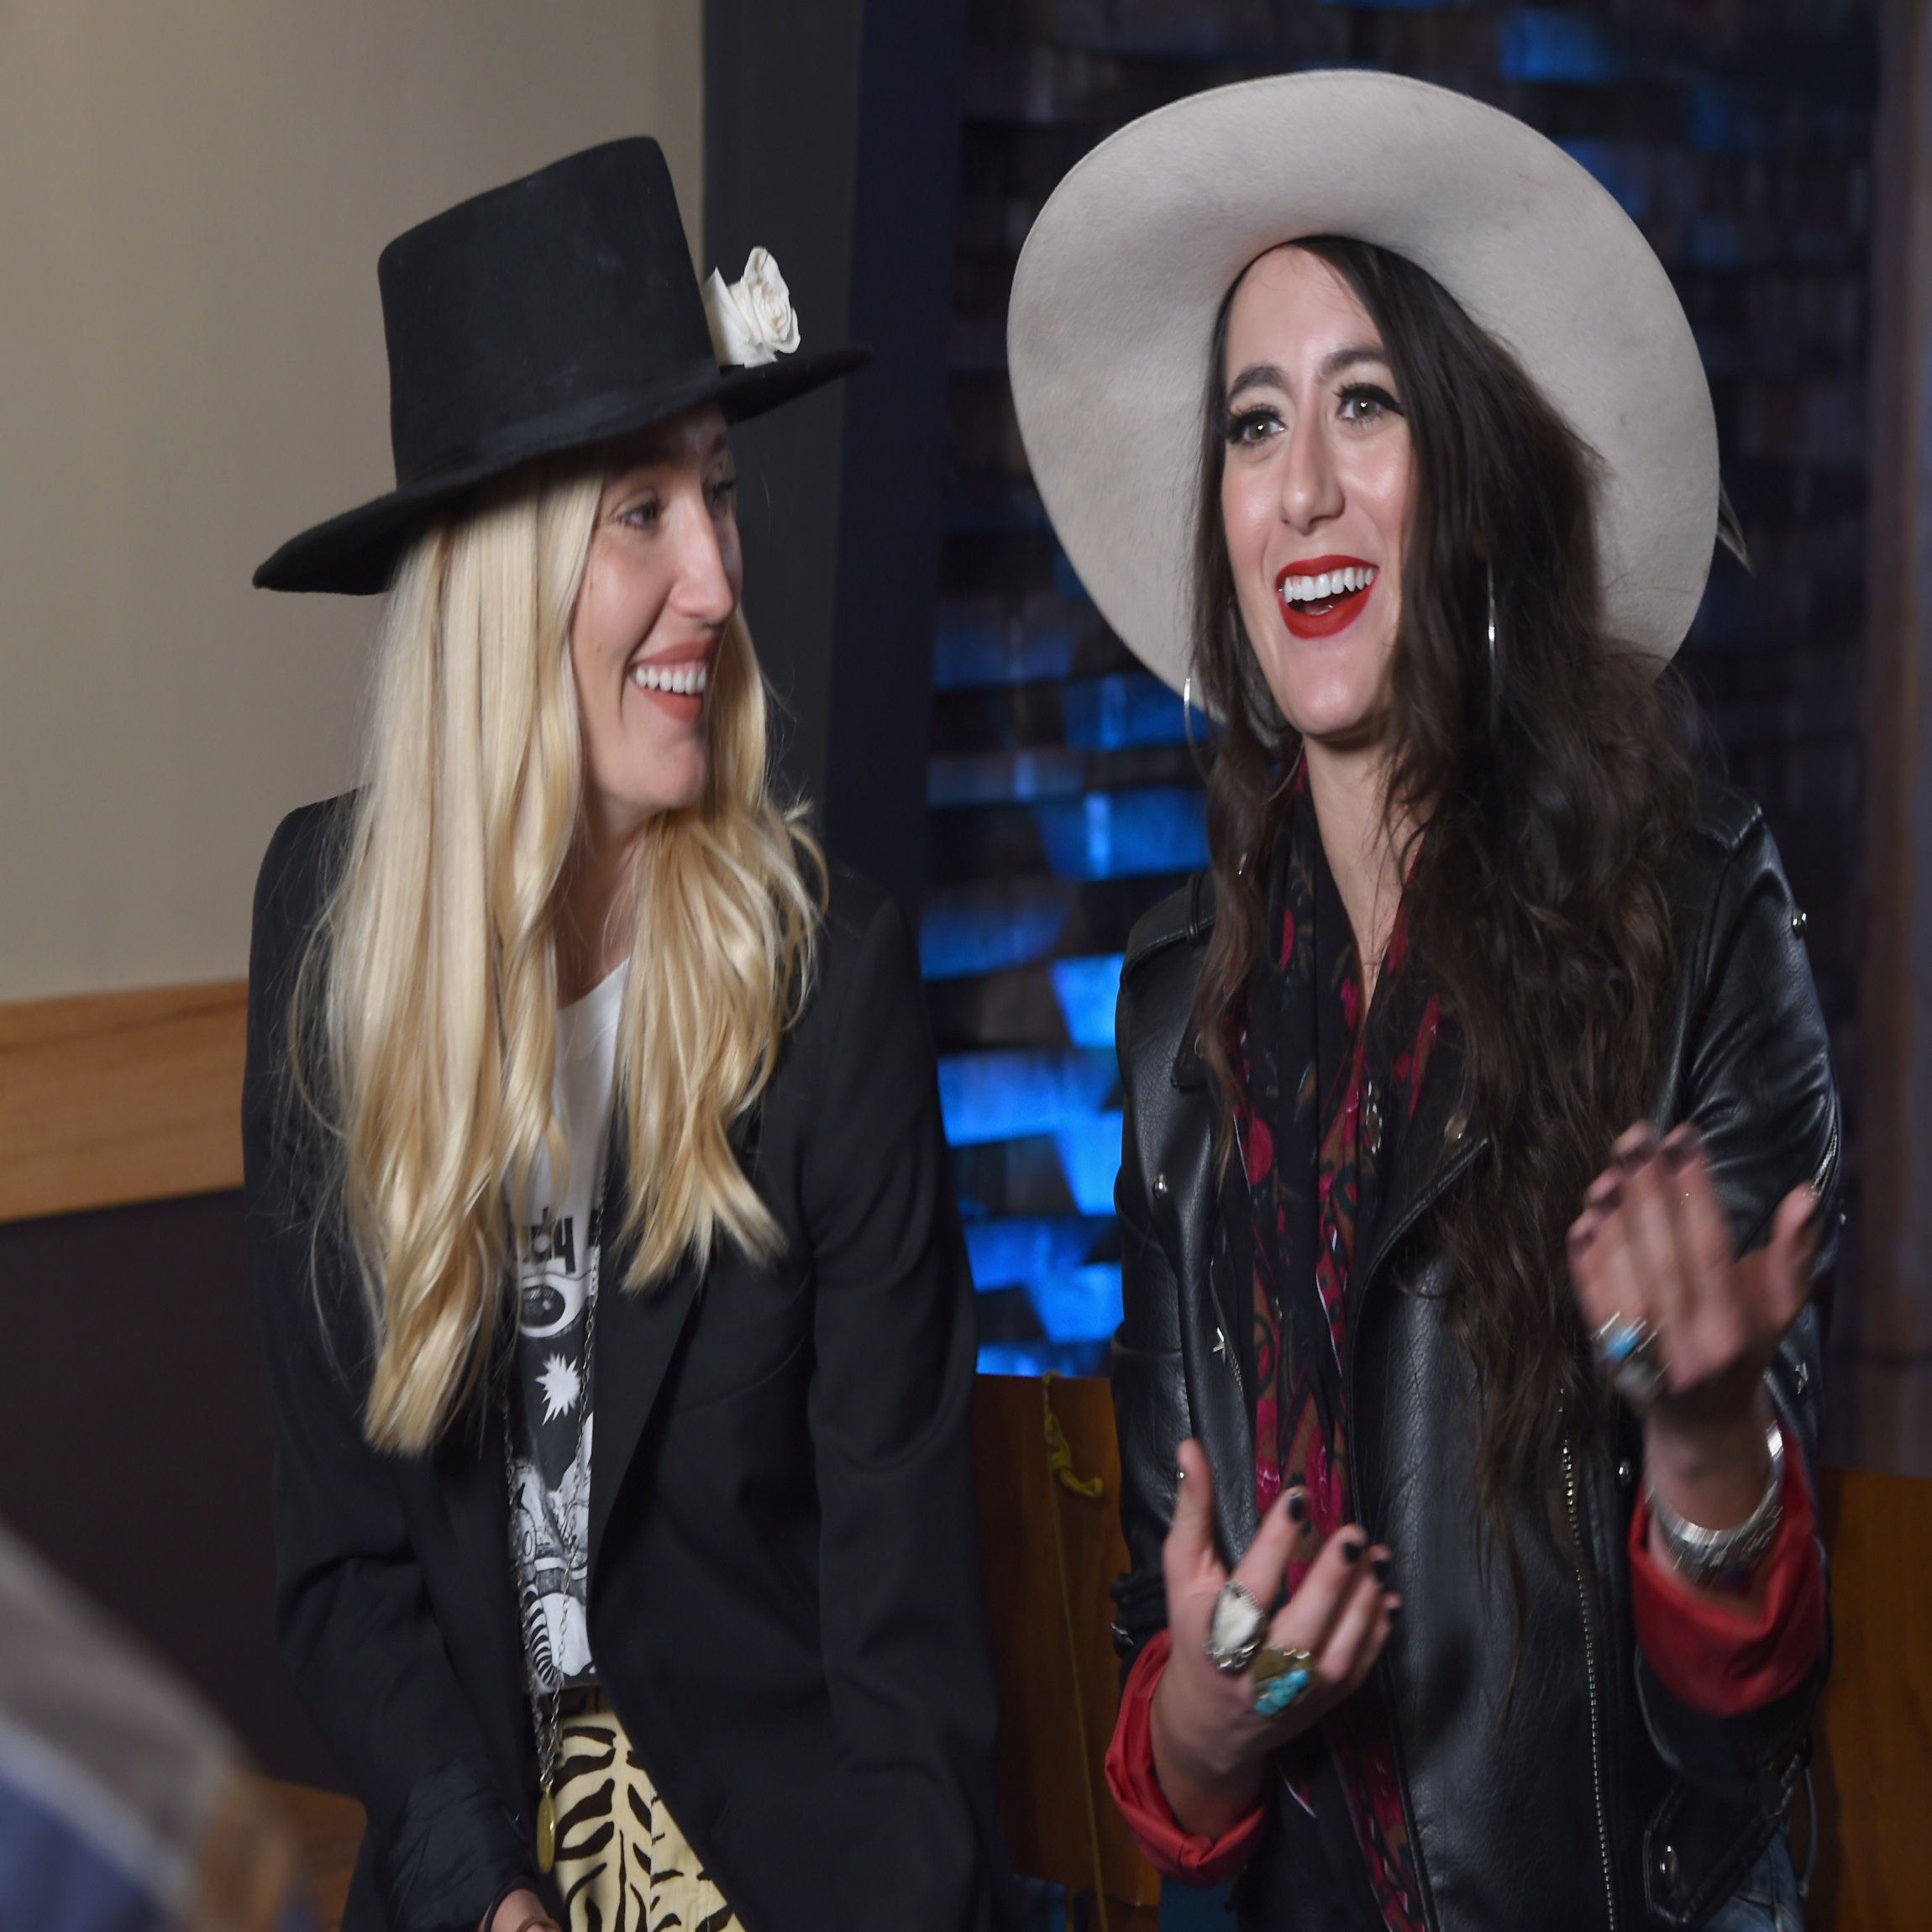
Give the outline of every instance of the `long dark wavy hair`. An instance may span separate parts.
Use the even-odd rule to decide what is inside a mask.
[[[1390,825],[1417,827],[1405,898],[1412,951],[1456,1032],[1471,1119],[1488,1136],[1488,1149],[1439,1207],[1439,1232],[1455,1267],[1450,1315],[1473,1367],[1481,1424],[1475,1499],[1506,1561],[1520,1618],[1523,1585],[1509,1512],[1530,1484],[1543,1494],[1559,1545],[1569,1543],[1560,1502],[1563,1433],[1600,1410],[1565,1259],[1565,1234],[1616,1135],[1642,1112],[1656,1053],[1657,1006],[1673,967],[1665,870],[1696,804],[1680,687],[1605,634],[1593,521],[1593,457],[1514,360],[1423,270],[1357,239],[1320,238],[1296,244],[1333,266],[1378,326],[1411,436],[1416,491],[1403,556],[1385,807]],[[1240,617],[1220,509],[1226,416],[1225,354],[1231,288],[1217,318],[1204,412],[1195,564],[1193,672],[1208,706],[1223,721],[1207,785],[1207,823],[1218,911],[1194,1004],[1200,1043],[1224,1101],[1221,1160],[1232,1145],[1229,1026],[1259,957],[1270,815],[1298,745],[1266,689]],[[1491,579],[1499,646],[1493,677],[1488,635]]]

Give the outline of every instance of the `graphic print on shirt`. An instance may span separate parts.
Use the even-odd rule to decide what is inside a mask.
[[[587,1596],[588,1503],[594,1419],[585,1407],[589,1229],[570,1212],[558,1217],[546,1202],[538,1222],[520,1224],[517,1231],[519,1294],[517,1389],[522,1399],[516,1514],[512,1527],[522,1589],[528,1654],[565,1683],[585,1673],[591,1660],[583,1609]]]
[[[595,1386],[587,1351],[596,1238],[596,1203],[601,1184],[613,1084],[616,1029],[627,973],[622,967],[558,1015],[553,1108],[570,1157],[560,1195],[546,1152],[533,1164],[526,1199],[514,1205],[519,1326],[512,1391],[512,1553],[525,1638],[535,1689],[585,1680],[594,1673],[585,1619]]]

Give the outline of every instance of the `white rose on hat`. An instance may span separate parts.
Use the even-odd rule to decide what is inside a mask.
[[[702,291],[715,351],[722,366],[753,366],[772,363],[779,354],[792,354],[801,344],[798,320],[790,303],[788,287],[772,255],[763,247],[752,249],[740,281],[727,286],[714,268]]]

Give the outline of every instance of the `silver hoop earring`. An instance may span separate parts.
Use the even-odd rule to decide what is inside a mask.
[[[1498,626],[1493,566],[1486,559],[1485,570],[1487,599],[1487,640],[1492,735],[1499,730],[1502,706],[1502,690],[1499,658]]]
[[[1208,767],[1193,734],[1191,692],[1192,677],[1191,671],[1184,677],[1183,701],[1184,707],[1184,732],[1191,759],[1198,774],[1205,785],[1208,781],[1209,772]]]

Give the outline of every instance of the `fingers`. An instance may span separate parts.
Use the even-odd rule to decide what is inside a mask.
[[[1767,1247],[1740,1262],[1735,1259],[1730,1225],[1695,1125],[1682,1122],[1661,1143],[1647,1123],[1638,1122],[1615,1142],[1615,1163],[1594,1183],[1568,1238],[1568,1254],[1581,1310],[1592,1333],[1612,1321],[1649,1325],[1655,1331],[1666,1381],[1662,1399],[1706,1400],[1754,1374],[1808,1299],[1818,1235],[1816,1200],[1808,1188],[1795,1189],[1779,1206]]]
[[[1641,1177],[1638,1191],[1645,1198],[1663,1286],[1658,1297],[1660,1341],[1667,1390],[1677,1394],[1728,1368],[1748,1350],[1750,1335],[1733,1281],[1733,1256],[1729,1225],[1719,1200],[1694,1127],[1685,1122],[1667,1138]]]
[[[1316,1654],[1317,1681],[1339,1696],[1347,1694],[1359,1686],[1386,1641],[1401,1599],[1385,1590],[1366,1564],[1357,1571],[1321,1648]]]
[[[1635,1288],[1646,1291],[1650,1320],[1659,1334],[1667,1363],[1671,1360],[1690,1316],[1696,1286],[1686,1275],[1684,1252],[1675,1227],[1680,1189],[1649,1123],[1641,1123],[1619,1139],[1616,1148],[1625,1179],[1624,1219],[1627,1231],[1627,1249]],[[1624,1309],[1625,1320],[1637,1319]]]
[[[1214,1541],[1212,1473],[1205,1452],[1199,1442],[1190,1438],[1181,1441],[1176,1452],[1178,1478],[1174,1507],[1170,1528],[1163,1546],[1163,1567],[1170,1595],[1179,1595],[1187,1585],[1197,1584],[1210,1572],[1216,1589],[1221,1581],[1221,1567]]]
[[[1571,1263],[1587,1326],[1593,1334],[1614,1319],[1628,1325],[1654,1321],[1654,1307],[1646,1263],[1636,1247],[1629,1179],[1620,1163],[1602,1174],[1587,1198],[1585,1215],[1572,1230],[1570,1241]]]
[[[1698,1299],[1722,1291],[1734,1261],[1731,1231],[1696,1128],[1688,1121],[1674,1130],[1663,1144],[1664,1160],[1676,1187],[1675,1231],[1679,1252]]]
[[[1278,1717],[1262,1719],[1277,1743],[1320,1719],[1326,1710],[1359,1686],[1387,1642],[1402,1599],[1387,1588],[1390,1554],[1385,1547],[1368,1544],[1366,1531],[1352,1525],[1331,1535],[1290,1599],[1271,1622],[1267,1641],[1276,1649],[1309,1654],[1312,1681],[1305,1694]]]
[[[1577,1300],[1592,1331],[1604,1325],[1616,1310],[1604,1305],[1604,1250],[1598,1246],[1619,1200],[1623,1200],[1623,1183],[1614,1168],[1598,1175],[1583,1200],[1583,1211],[1571,1225],[1568,1251],[1572,1279],[1577,1286]]]
[[[1774,1215],[1771,1235],[1765,1247],[1740,1263],[1735,1273],[1755,1327],[1773,1343],[1781,1339],[1811,1296],[1813,1273],[1821,1231],[1820,1201],[1808,1184],[1799,1186],[1784,1198]]]
[[[1327,1539],[1289,1601],[1272,1622],[1268,1641],[1279,1647],[1302,1650],[1320,1658],[1343,1618],[1352,1594],[1364,1582],[1378,1599],[1391,1553],[1384,1546],[1370,1545],[1367,1532],[1358,1525],[1349,1525],[1334,1532]]]
[[[1304,1532],[1309,1513],[1305,1491],[1298,1484],[1285,1489],[1263,1518],[1252,1544],[1232,1574],[1264,1609],[1273,1604],[1280,1592],[1289,1560]]]

